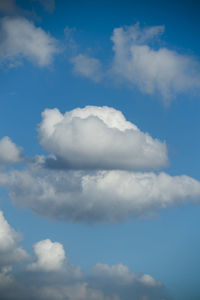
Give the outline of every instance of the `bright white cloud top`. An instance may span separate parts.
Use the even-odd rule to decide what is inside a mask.
[[[22,17],[18,17],[12,18],[6,17],[0,20],[0,32],[1,36],[0,47],[0,63],[8,62],[10,66],[14,66],[18,64],[24,58],[42,67],[47,66],[52,62],[54,56],[58,51],[57,45],[57,41],[42,29],[36,26],[30,21]]]
[[[59,159],[63,162],[62,166],[67,168],[88,169],[126,169],[130,170],[147,169],[156,169],[166,165],[168,161],[166,144],[157,139],[153,139],[150,135],[141,131],[132,123],[127,121],[122,113],[114,108],[106,107],[87,106],[84,108],[78,108],[68,112],[63,115],[58,109],[46,109],[42,114],[42,121],[39,126],[40,143],[47,150],[56,155],[57,159],[57,165],[59,165]],[[56,166],[56,159],[54,163]]]
[[[80,268],[71,264],[66,257],[64,248],[62,244],[58,242],[52,242],[50,239],[42,240],[33,245],[35,255],[37,259],[35,263],[30,264],[29,262],[32,258],[21,248],[17,245],[16,240],[17,233],[10,226],[4,217],[2,211],[0,211],[0,291],[1,299],[14,300],[23,300],[27,299],[38,300],[53,300],[57,299],[62,300],[121,300],[119,299],[127,300],[131,297],[135,299],[147,299],[151,300],[170,299],[166,295],[163,284],[148,274],[139,274],[132,271],[122,263],[110,266],[109,264],[98,263],[94,266],[89,274],[82,272]],[[10,251],[15,257],[20,248],[21,257],[17,260],[10,260]],[[15,266],[15,270],[13,273],[12,266],[17,263],[19,264]],[[24,265],[24,259],[29,259],[28,263]]]
[[[21,148],[19,147],[14,143],[12,141],[9,137],[6,136],[1,139],[0,140],[0,164],[5,163],[14,163],[18,162],[22,160]]]

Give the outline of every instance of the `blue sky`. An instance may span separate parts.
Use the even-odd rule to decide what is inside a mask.
[[[86,1],[33,0],[28,1],[0,0],[0,73],[1,83],[0,98],[2,108],[0,112],[0,229],[0,299],[11,299],[128,300],[200,299],[199,279],[199,220],[200,208],[199,149],[200,70],[199,51],[199,1]]]

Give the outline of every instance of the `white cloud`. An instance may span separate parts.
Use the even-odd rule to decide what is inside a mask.
[[[62,161],[62,167],[82,169],[127,169],[131,170],[159,168],[168,163],[166,144],[157,139],[153,139],[150,135],[141,131],[133,124],[127,121],[121,112],[105,106],[104,107],[87,106],[83,109],[77,108],[62,115],[58,109],[46,109],[42,114],[42,121],[39,127],[40,144],[57,156],[53,159],[48,161],[58,165]]]
[[[158,91],[162,96],[165,102],[178,93],[184,92],[196,88],[200,88],[200,63],[198,62],[192,57],[180,54],[178,52],[162,47],[156,49],[151,45],[158,36],[164,32],[164,26],[154,26],[141,29],[137,23],[135,26],[115,28],[111,38],[114,44],[113,48],[114,52],[113,66],[112,71],[121,78],[130,83],[134,87],[138,87],[143,93],[152,94]]]
[[[4,212],[0,211],[0,270],[3,266],[3,272],[5,269],[5,267],[9,266],[16,263],[19,263],[28,258],[28,256],[24,249],[22,247],[18,246],[18,244],[21,239],[21,235],[14,231],[14,230],[8,223],[4,217],[3,213]]]
[[[17,17],[13,18],[6,17],[0,20],[0,32],[1,36],[0,43],[0,62],[10,62],[12,64],[19,61],[23,58],[25,58],[36,64],[40,66],[48,66],[52,61],[54,56],[58,51],[57,45],[57,41],[42,29],[36,26],[31,22],[26,19],[21,17]]]
[[[13,143],[9,137],[6,136],[1,139],[0,140],[0,164],[3,163],[13,163],[21,161],[22,159],[21,149],[18,147],[17,147],[15,143]]]
[[[160,96],[164,103],[167,104],[179,94],[190,92],[199,91],[200,85],[200,62],[193,56],[181,54],[175,50],[160,46],[160,37],[164,32],[164,26],[140,27],[139,23],[132,26],[119,27],[114,29],[111,38],[113,45],[113,56],[109,65],[103,65],[99,59],[80,54],[72,59],[74,66],[74,71],[94,81],[106,80],[117,80],[117,83],[124,83],[132,89],[137,88],[143,93],[152,95],[156,94]]]
[[[86,273],[82,273],[80,267],[76,267],[70,264],[66,258],[64,249],[62,244],[47,239],[39,242],[34,245],[34,249],[36,260],[34,267],[33,264],[23,265],[19,265],[14,271],[12,268],[12,263],[16,263],[16,261],[9,261],[9,265],[4,264],[0,270],[0,291],[1,299],[12,300],[23,300],[27,299],[36,300],[105,300],[122,300],[141,299],[145,297],[150,300],[159,300],[164,298],[166,293],[161,282],[146,274],[139,274],[132,271],[126,266],[121,263],[111,266],[106,264],[98,263],[92,268],[92,272]],[[18,248],[16,241],[16,233],[10,226],[5,219],[0,211],[0,262],[4,261],[3,259],[9,260],[10,256],[10,249]],[[5,246],[2,253],[2,245]],[[66,265],[63,261],[67,261]],[[28,255],[24,252],[26,257]],[[17,261],[22,262],[22,260]]]
[[[37,259],[36,261],[27,267],[31,270],[50,271],[57,271],[62,269],[63,267],[64,262],[66,259],[65,252],[63,247],[61,243],[56,242],[52,242],[50,239],[46,239],[35,244],[34,247],[34,252]]]
[[[102,73],[102,67],[100,62],[98,59],[90,57],[87,55],[79,54],[71,59],[71,63],[73,64],[73,68],[74,72],[79,74],[96,82],[99,82],[102,78],[103,74]]]
[[[145,173],[121,171],[99,171],[95,172],[65,171],[54,171],[44,170],[36,167],[36,168],[19,171],[11,171],[9,175],[1,174],[0,181],[8,188],[11,199],[17,205],[29,208],[35,212],[41,215],[60,220],[79,222],[120,222],[140,216],[148,215],[175,204],[189,202],[199,202],[200,196],[200,182],[192,178],[185,175],[179,176],[171,176],[165,173],[156,174],[152,172]]]

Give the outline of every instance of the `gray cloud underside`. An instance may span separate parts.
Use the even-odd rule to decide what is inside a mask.
[[[80,268],[73,265],[69,262],[62,244],[58,242],[53,242],[49,239],[43,240],[33,245],[34,256],[30,257],[19,245],[19,236],[9,224],[0,210],[0,224],[1,226],[0,235],[0,300],[67,300],[129,300],[136,299],[141,300],[145,299],[152,300],[170,299],[167,294],[161,282],[156,280],[148,274],[141,274],[133,272],[126,266],[120,263],[112,266],[105,264],[97,263],[88,274],[82,272]],[[20,258],[15,254],[20,251],[21,255]],[[16,259],[14,260],[10,256],[10,251]]]
[[[151,172],[146,173],[121,171],[100,171],[94,172],[72,171],[51,171],[36,167],[37,168],[26,169],[22,171],[13,171],[7,174],[0,174],[0,183],[7,187],[10,196],[13,202],[17,205],[26,207],[41,215],[60,220],[79,222],[120,222],[128,219],[151,214],[156,211],[178,203],[193,202],[199,202],[200,196],[200,182],[192,178],[185,175],[179,176],[171,176],[163,172],[158,174]]]

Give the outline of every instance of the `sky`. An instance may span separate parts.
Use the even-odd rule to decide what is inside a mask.
[[[199,275],[200,262],[199,258],[200,248],[199,232],[200,220],[200,187],[199,164],[200,140],[199,136],[200,86],[199,1],[115,0],[87,1],[35,0],[0,0],[0,77],[1,81],[0,96],[1,107],[0,114],[0,300],[148,300],[198,300],[200,296]]]

